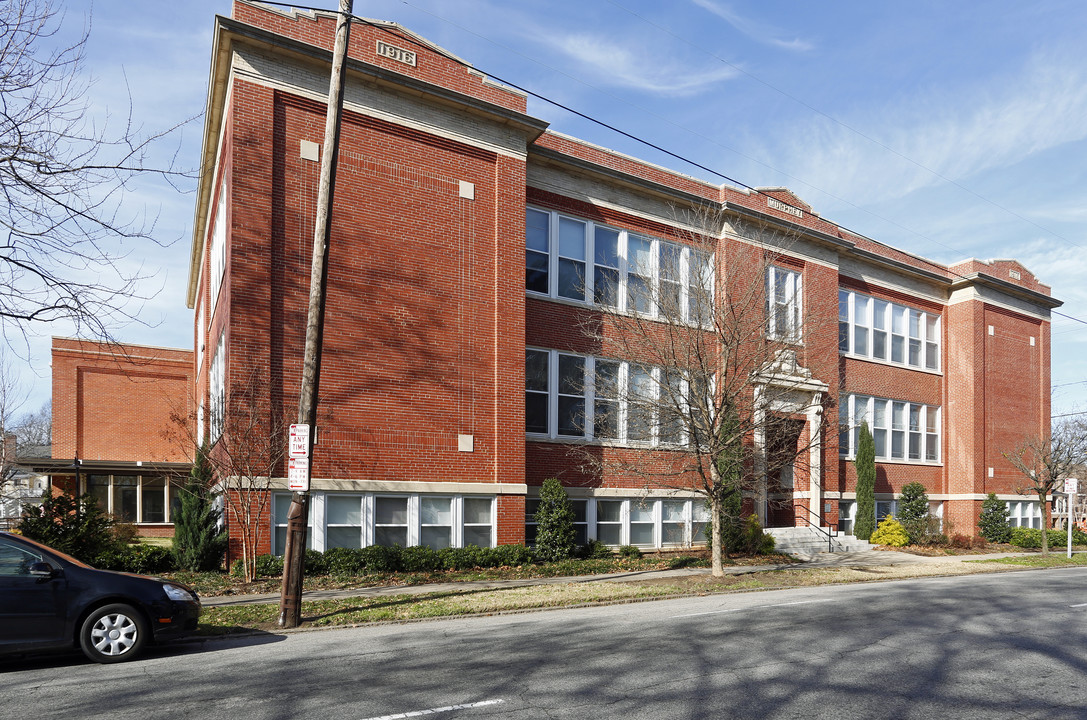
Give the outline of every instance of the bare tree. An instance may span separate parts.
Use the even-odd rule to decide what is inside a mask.
[[[676,213],[673,237],[654,242],[630,232],[627,243],[626,282],[622,284],[607,233],[596,238],[596,264],[584,273],[598,312],[586,312],[580,325],[598,357],[584,371],[587,403],[559,403],[559,422],[586,426],[586,434],[604,442],[577,446],[587,473],[635,479],[643,488],[696,492],[706,499],[711,514],[713,574],[723,575],[721,518],[728,499],[738,493],[760,504],[785,497],[810,464],[796,460],[819,448],[821,414],[827,386],[812,376],[812,365],[836,378],[837,365],[815,356],[821,344],[803,341],[822,319],[805,315],[801,275],[784,252],[798,240],[779,229],[741,223],[712,208],[697,207]],[[803,514],[801,522],[818,521],[817,513]],[[565,373],[560,361],[560,397],[564,377],[579,372]]]
[[[21,511],[21,504],[29,499],[29,488],[19,481],[19,476],[22,469],[19,464],[20,454],[20,440],[17,430],[19,414],[27,399],[27,392],[21,385],[18,377],[9,364],[6,355],[0,350],[0,523],[5,523],[19,516]]]
[[[0,4],[0,196],[0,327],[10,344],[12,331],[24,339],[31,325],[66,320],[74,324],[77,334],[108,339],[111,326],[135,319],[144,296],[140,283],[152,275],[128,257],[129,248],[156,241],[154,220],[127,206],[128,191],[135,177],[154,172],[170,181],[183,174],[172,167],[156,168],[151,165],[150,148],[174,129],[148,134],[132,124],[131,114],[122,124],[91,120],[88,82],[83,71],[89,23],[72,43],[60,42],[63,16],[49,0],[11,0]]]
[[[283,476],[291,420],[286,410],[271,406],[268,383],[256,370],[239,382],[232,384],[223,397],[211,399],[208,423],[209,451],[206,457],[215,477],[215,490],[221,494],[225,507],[224,515],[230,532],[230,555],[240,555],[245,581],[250,583],[256,576],[256,560],[259,548],[269,540],[272,520],[270,516],[273,478]],[[200,446],[199,418],[190,413],[174,412],[170,435],[194,458]]]
[[[1047,500],[1050,495],[1062,488],[1064,480],[1071,476],[1079,465],[1087,462],[1087,424],[1081,420],[1067,419],[1052,427],[1050,434],[1026,439],[1013,451],[1003,453],[1005,457],[1026,478],[1026,483],[1015,490],[1020,494],[1035,493],[1043,513],[1042,554],[1048,554],[1048,530],[1050,526],[1050,514]]]

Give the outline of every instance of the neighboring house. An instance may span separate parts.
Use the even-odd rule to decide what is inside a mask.
[[[177,490],[189,473],[194,445],[188,427],[192,415],[193,351],[54,337],[52,345],[52,456],[26,460],[37,472],[51,475],[54,492],[90,493],[101,507],[118,521],[136,524],[140,536],[173,536],[172,513]]]

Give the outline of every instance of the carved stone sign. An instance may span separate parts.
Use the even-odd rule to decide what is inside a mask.
[[[417,63],[416,60],[416,53],[399,47],[388,44],[379,40],[376,43],[376,54],[410,66],[415,67]]]
[[[767,203],[768,207],[798,217],[803,217],[803,212],[801,209],[785,203],[772,197],[767,197]]]

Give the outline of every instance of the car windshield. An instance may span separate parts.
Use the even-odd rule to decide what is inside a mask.
[[[88,564],[60,551],[21,535],[9,535],[5,534],[6,537],[12,537],[21,542],[31,545],[57,557],[65,561],[84,568],[92,568]]]

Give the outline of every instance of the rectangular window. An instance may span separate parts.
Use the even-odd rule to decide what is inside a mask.
[[[374,544],[386,546],[398,545],[402,547],[408,546],[408,497],[387,497],[377,496],[375,500],[375,513]]]
[[[767,270],[766,281],[766,294],[768,333],[771,338],[792,342],[800,342],[802,297],[801,292],[801,277],[798,272],[772,266]]]
[[[586,223],[566,217],[560,217],[559,222],[558,285],[558,297],[584,301],[586,297],[587,284],[586,275]]]
[[[452,499],[447,497],[420,497],[420,544],[436,549],[452,547],[453,538]]]
[[[494,502],[492,498],[463,498],[463,546],[474,545],[480,547],[493,547],[493,535],[492,510]]]
[[[631,364],[628,373],[627,396],[627,417],[626,440],[634,442],[652,442],[654,435],[656,412],[655,414],[656,387],[653,367]]]
[[[839,349],[841,353],[884,361],[909,367],[938,371],[940,367],[940,314],[909,308],[840,288],[839,293]]]
[[[661,505],[662,513],[662,533],[661,544],[673,546],[686,544],[686,508],[688,503],[684,501],[663,501]]]
[[[222,434],[225,421],[226,403],[225,370],[225,333],[218,338],[209,371],[209,436],[215,442]]]
[[[147,524],[155,524],[172,522],[171,509],[171,498],[177,493],[177,487],[168,483],[166,477],[151,475],[146,476],[126,475],[96,475],[87,475],[84,484],[84,492],[94,498],[100,509],[120,522]]]
[[[623,527],[622,516],[623,500],[596,500],[596,532],[598,540],[607,545],[617,546],[624,544],[622,540],[622,531]]]
[[[534,293],[682,322],[708,324],[712,321],[714,280],[712,253],[549,211],[526,208],[526,291]]]
[[[287,534],[288,518],[288,513],[292,500],[292,494],[275,494],[273,498],[273,553],[280,556],[284,554]],[[314,541],[313,525],[314,511],[314,506],[312,502],[310,505],[306,536],[307,540],[307,549],[312,549]]]
[[[359,495],[329,495],[326,499],[326,534],[325,547],[361,548],[363,544],[363,522],[362,499]]]
[[[620,439],[619,429],[622,423],[620,415],[620,382],[619,378],[620,368],[620,363],[616,361],[608,361],[596,359],[595,364],[595,380],[593,385],[594,403],[594,437],[608,439]]]
[[[629,511],[630,515],[629,544],[655,546],[654,504],[650,502],[631,501]]]
[[[614,308],[619,306],[620,273],[619,232],[613,229],[597,226],[594,235],[595,260],[594,283],[594,300],[596,304]]]
[[[526,212],[526,289],[533,292],[547,294],[549,287],[550,235],[550,213],[529,209]]]
[[[227,210],[225,184],[220,184],[214,222],[208,250],[210,278],[209,289],[209,319],[216,306],[225,274],[226,260]]]
[[[526,433],[548,433],[549,424],[548,420],[549,374],[549,353],[545,351],[531,350],[526,350],[526,390],[525,401]]]
[[[856,503],[852,501],[840,501],[839,506],[839,513],[838,532],[844,535],[853,535],[853,529],[855,521]]]
[[[859,438],[859,429],[862,421],[867,421],[874,440],[876,459],[881,460],[905,460],[921,462],[940,462],[940,407],[851,394],[841,397],[839,448],[840,454],[851,458],[855,457]]]
[[[567,437],[583,437],[586,433],[586,407],[585,398],[587,390],[585,380],[585,357],[573,355],[558,354],[558,422],[557,435]]]

